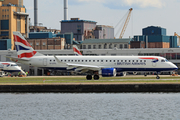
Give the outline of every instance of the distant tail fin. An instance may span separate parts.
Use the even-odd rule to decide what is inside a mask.
[[[27,41],[21,34],[20,32],[13,32],[14,40],[17,52],[18,58],[30,58],[34,56],[45,56],[43,54],[39,53],[33,49],[29,43]]]
[[[76,45],[73,45],[73,50],[75,55],[80,56],[82,56],[82,54]]]

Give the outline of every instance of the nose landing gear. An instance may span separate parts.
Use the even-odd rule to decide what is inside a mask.
[[[161,73],[157,71],[157,74],[156,79],[160,79],[159,74]]]
[[[160,79],[160,78],[157,74],[156,79]]]

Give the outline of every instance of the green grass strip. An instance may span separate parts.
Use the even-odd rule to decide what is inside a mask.
[[[135,83],[149,83],[151,82],[156,83],[160,82],[167,83],[180,83],[180,77],[166,76],[168,77],[161,77],[161,78],[157,80],[156,77],[157,76],[151,77],[137,77],[139,76],[133,77],[102,77],[98,80],[86,80],[85,76],[79,77],[74,76],[72,77],[62,77],[64,76],[58,77],[54,77],[48,76],[50,77],[6,77],[0,78],[0,84],[33,84],[52,84],[54,83],[58,84],[65,83]]]

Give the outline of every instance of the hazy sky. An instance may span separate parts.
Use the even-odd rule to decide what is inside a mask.
[[[128,26],[124,35],[125,38],[131,36],[138,35],[142,35],[142,28],[150,26],[159,26],[167,29],[167,35],[174,35],[174,32],[177,32],[180,36],[180,28],[179,30],[180,24],[180,0],[68,0],[68,18],[80,18],[80,19],[96,21],[98,25],[109,25],[115,27],[115,35],[120,27],[116,27],[117,23],[120,21],[130,8],[134,8]],[[63,3],[64,0],[38,0],[38,22],[49,28],[60,29],[60,23],[59,21],[63,20],[64,16],[63,11],[64,10]],[[34,0],[24,0],[24,4],[29,14],[31,19],[31,23],[34,24]],[[120,34],[120,31],[116,36],[117,38]]]

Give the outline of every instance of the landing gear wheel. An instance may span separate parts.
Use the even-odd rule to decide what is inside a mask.
[[[160,79],[159,75],[158,77],[157,75],[156,79]]]
[[[94,75],[94,80],[99,80],[99,75]]]
[[[144,76],[147,76],[147,73],[144,73]]]
[[[92,80],[92,75],[87,75],[86,78],[88,80]]]

